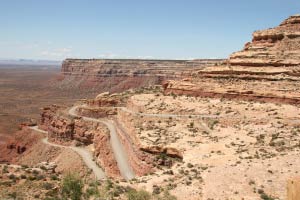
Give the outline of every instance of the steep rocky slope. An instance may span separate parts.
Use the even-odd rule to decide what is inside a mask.
[[[257,31],[253,33],[253,39],[251,43],[247,43],[242,51],[234,53],[230,56],[229,62],[231,65],[254,66],[273,66],[277,67],[288,66],[296,66],[300,65],[300,16],[296,15],[290,17],[283,22],[277,27],[261,31]]]
[[[99,165],[103,167],[106,173],[110,177],[120,177],[120,173],[113,155],[110,143],[110,136],[109,132],[107,128],[101,124],[94,122],[89,122],[84,120],[80,117],[73,117],[68,114],[68,109],[54,105],[44,108],[41,114],[41,120],[40,127],[44,130],[48,131],[48,137],[49,141],[54,143],[66,145],[82,145],[86,146],[88,145],[92,145],[92,150],[96,161]]]
[[[212,68],[206,67],[198,71],[196,76],[180,81],[172,80],[164,83],[165,94],[183,94],[197,96],[224,98],[270,102],[298,104],[300,100],[299,90],[300,82],[300,36],[299,32],[300,28],[300,15],[292,16],[287,19],[277,27],[270,29],[254,32],[252,43],[247,43],[242,51],[233,53],[228,60],[226,65],[217,66]]]

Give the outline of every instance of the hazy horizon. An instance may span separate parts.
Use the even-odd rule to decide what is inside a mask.
[[[45,1],[30,0],[26,1],[8,0],[10,1],[2,1],[0,11],[2,30],[0,34],[0,60],[17,59],[52,60],[59,61],[69,58],[141,59],[191,59],[226,58],[233,52],[242,49],[245,43],[251,40],[251,35],[253,31],[276,26],[286,18],[299,12],[300,5],[296,1],[288,0],[243,1],[231,0],[220,2],[216,0],[210,1],[189,0],[185,1],[174,0],[143,2],[135,0],[127,1],[98,1],[94,0],[86,1],[57,0]]]

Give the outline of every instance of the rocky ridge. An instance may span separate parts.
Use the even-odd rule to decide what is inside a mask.
[[[120,77],[137,77],[141,76],[166,77],[170,78],[175,77],[179,77],[196,69],[198,69],[204,66],[212,66],[223,60],[220,59],[214,59],[192,60],[151,60],[109,59],[66,59],[63,63],[61,72],[65,75],[79,75],[101,77],[113,77],[111,76]]]
[[[296,15],[288,18],[277,27],[261,31],[257,31],[253,34],[253,38],[252,42],[246,44],[243,50],[232,54],[227,61],[227,65],[222,65],[211,68],[205,67],[197,72],[197,75],[180,81],[174,80],[166,81],[163,85],[166,94],[183,94],[197,96],[235,99],[294,104],[298,104],[300,100],[298,89],[300,85],[300,64],[299,60],[300,50],[300,36],[299,32],[300,28],[300,16]]]
[[[164,80],[175,79],[179,79],[190,75],[205,66],[213,66],[223,61],[222,59],[208,60],[148,60],[126,59],[66,59],[62,65],[61,75],[57,84],[62,88],[76,88],[79,90],[87,90],[99,93],[108,91],[113,93],[116,92],[122,92],[129,89],[145,87],[161,84]]]
[[[232,65],[251,66],[268,66],[281,67],[296,66],[300,65],[300,16],[296,15],[290,17],[282,22],[278,27],[260,31],[253,32],[253,38],[252,42],[246,44],[243,50],[232,54],[229,59],[229,63]]]

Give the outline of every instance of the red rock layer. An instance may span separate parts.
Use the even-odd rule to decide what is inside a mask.
[[[153,172],[155,164],[154,161],[154,156],[141,150],[139,147],[139,144],[132,140],[131,136],[128,135],[127,131],[125,131],[122,127],[123,125],[117,121],[116,120],[117,127],[116,129],[120,139],[123,145],[124,146],[128,156],[130,165],[133,169],[136,175],[140,176]],[[132,135],[132,134],[133,133],[129,134]]]
[[[121,176],[120,172],[118,168],[116,160],[115,161],[114,156],[110,143],[110,136],[107,130],[106,131],[102,130],[104,131],[98,131],[96,135],[95,133],[94,140],[94,146],[95,150],[94,155],[96,157],[96,161],[100,164],[99,165],[103,167],[106,174],[110,177],[116,178],[120,178]]]
[[[107,130],[100,124],[93,122],[88,122],[79,117],[77,118],[72,117],[65,113],[57,106],[51,106],[43,109],[41,123],[42,128],[48,131],[48,137],[49,141],[66,145],[73,143],[87,145],[94,144],[94,156],[96,157],[96,161],[104,170],[109,177],[120,178],[120,173],[115,159],[110,145],[110,136]]]
[[[115,60],[93,59],[68,59],[63,62],[60,79],[58,82],[59,87],[66,88],[78,88],[78,90],[89,91],[96,91],[97,93],[109,91],[110,92],[122,92],[129,89],[136,88],[147,87],[151,85],[159,85],[164,81],[170,79],[177,79],[183,77],[188,76],[196,70],[200,69],[204,66],[212,66],[222,61],[223,60],[201,60],[185,61],[181,60],[177,61],[171,60]]]
[[[6,141],[6,143],[1,143],[0,146],[0,163],[16,163],[21,156],[35,144],[36,144],[38,140],[40,140],[42,136],[39,134],[35,133],[30,130],[26,128],[23,128],[23,129],[15,133],[11,138]]]
[[[229,62],[231,65],[254,66],[273,66],[277,67],[284,66],[296,66],[300,65],[300,16],[292,16],[287,19],[279,26],[274,28],[261,31],[257,31],[253,33],[253,39],[251,43],[247,43],[242,51],[234,53],[230,56]]]
[[[232,54],[228,60],[228,65],[209,67],[205,67],[197,72],[196,76],[180,81],[169,80],[163,84],[165,94],[170,94],[187,95],[214,98],[223,98],[266,102],[296,104],[299,104],[300,100],[299,92],[300,82],[300,16],[291,16],[277,27],[261,31],[257,31],[253,34],[253,38],[252,42],[246,44],[243,50]]]
[[[102,118],[112,116],[117,114],[117,108],[108,107],[90,108],[81,107],[77,109],[79,115],[94,118]]]

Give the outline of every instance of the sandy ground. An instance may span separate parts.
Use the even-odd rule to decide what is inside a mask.
[[[300,121],[300,108],[296,106],[267,103],[222,100],[188,97],[176,97],[151,94],[134,95],[129,101],[127,109],[147,113],[167,113],[188,115],[203,114],[217,115],[217,118],[183,118],[169,119],[150,116],[136,117],[132,112],[122,123],[129,122],[134,124],[135,131],[142,144],[146,146],[172,146],[183,152],[183,162],[175,164],[170,170],[166,168],[152,175],[146,176],[138,179],[138,185],[151,191],[154,185],[162,185],[166,187],[174,187],[171,191],[180,199],[259,199],[261,195],[265,195],[280,199],[286,199],[286,186],[288,179],[296,176],[300,170],[300,166],[297,160],[300,153],[299,139]],[[173,174],[168,174],[171,169]]]

